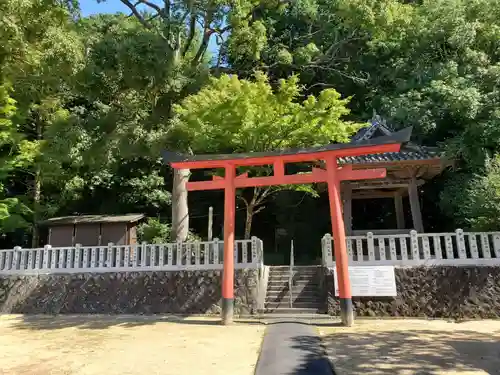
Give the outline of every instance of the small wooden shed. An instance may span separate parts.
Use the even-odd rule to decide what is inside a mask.
[[[137,225],[145,218],[145,214],[127,214],[123,215],[92,215],[70,216],[52,218],[40,223],[40,226],[47,228],[47,239],[45,244],[49,244],[54,247],[71,246],[78,244],[85,246],[98,246],[113,243],[119,245],[128,245],[137,243]]]

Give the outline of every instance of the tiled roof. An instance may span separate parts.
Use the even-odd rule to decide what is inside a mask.
[[[143,214],[127,214],[123,215],[79,215],[60,217],[52,218],[44,221],[40,224],[51,225],[83,224],[98,223],[131,223],[136,222],[140,220],[146,216]]]
[[[374,154],[350,157],[343,157],[338,159],[340,164],[357,164],[380,163],[401,162],[406,161],[439,159],[441,155],[436,149],[430,149],[422,147],[412,147],[412,149],[395,152],[378,154]]]
[[[438,149],[416,145],[409,142],[404,146],[400,152],[396,152],[348,157],[339,158],[338,161],[341,164],[358,164],[381,163],[388,163],[421,160],[427,160],[438,159],[442,156]],[[382,135],[389,135],[393,132],[385,120],[378,115],[374,114],[370,126],[360,129],[351,139],[351,143],[357,144],[357,143]]]

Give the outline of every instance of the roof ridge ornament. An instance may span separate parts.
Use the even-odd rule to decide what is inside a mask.
[[[395,131],[393,127],[387,124],[387,121],[374,110],[373,109],[373,113],[372,118],[367,122],[370,124],[368,127],[360,129],[352,138],[352,142],[356,142],[355,143],[368,140],[372,138],[378,129],[384,136],[388,136],[392,135]]]

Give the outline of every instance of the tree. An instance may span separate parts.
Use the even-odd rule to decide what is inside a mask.
[[[458,224],[476,231],[497,231],[500,226],[500,157],[498,154],[495,158],[488,162],[484,172],[471,175],[462,173],[456,173],[448,183],[447,188],[441,198],[441,207],[449,216],[453,217]]]
[[[29,227],[26,216],[30,214],[30,210],[16,197],[9,196],[5,183],[9,184],[11,176],[11,172],[16,168],[19,163],[22,163],[23,155],[19,153],[19,146],[22,140],[13,123],[12,118],[16,111],[15,102],[9,95],[9,90],[6,85],[0,86],[0,234],[4,234],[12,231],[18,228]]]
[[[22,140],[16,147],[16,152],[23,157],[22,163],[18,163],[12,173],[16,176],[13,190],[17,196],[29,197],[29,204],[32,208],[33,246],[37,245],[37,223],[43,212],[43,195],[42,188],[44,176],[43,166],[47,165],[43,155],[43,149],[46,144],[45,133],[53,123],[63,120],[67,114],[62,107],[62,99],[69,89],[68,82],[79,68],[83,54],[79,38],[72,28],[72,22],[65,2],[53,0],[24,1],[5,1],[0,4],[0,60],[1,80],[10,82],[14,90],[12,95],[16,102],[17,108],[16,116],[13,121]]]
[[[170,204],[170,194],[165,188],[165,168],[159,156],[168,129],[165,102],[175,89],[175,75],[164,64],[164,54],[160,47],[161,40],[158,36],[143,27],[137,20],[120,15],[101,15],[79,20],[78,29],[85,41],[86,59],[84,68],[77,73],[75,86],[65,105],[70,114],[70,121],[50,129],[51,146],[49,151],[53,156],[52,171],[61,177],[55,191],[59,193],[64,203],[63,207],[66,212],[123,213],[139,210],[150,215],[157,215],[159,210]]]
[[[267,31],[267,39],[258,56],[249,57],[238,54],[237,48],[227,50],[228,59],[236,71],[246,74],[254,67],[263,69],[275,80],[294,72],[299,73],[307,93],[316,93],[323,88],[333,86],[345,95],[353,97],[350,105],[352,118],[359,120],[370,118],[373,110],[383,115],[394,128],[413,126],[414,140],[425,145],[438,145],[445,149],[448,157],[455,159],[461,174],[451,183],[435,182],[435,190],[450,189],[457,184],[463,184],[473,178],[472,174],[485,170],[485,163],[499,152],[499,64],[500,60],[498,52],[500,3],[493,0],[466,1],[462,0],[418,1],[383,0],[298,0],[283,10],[268,10],[262,14],[261,21]],[[446,192],[442,196],[444,208],[452,200],[445,197]],[[235,40],[233,44],[245,44],[244,39]],[[455,178],[456,174],[451,173],[449,178]]]
[[[265,31],[258,18],[260,11],[269,7],[274,8],[281,7],[291,1],[283,0],[272,0],[268,1],[246,0],[237,2],[213,0],[204,2],[180,0],[164,1],[161,5],[156,2],[141,0],[134,2],[127,0],[121,0],[146,29],[156,33],[163,41],[165,63],[173,72],[184,71],[187,81],[176,80],[179,86],[178,96],[170,96],[170,102],[166,104],[167,108],[190,93],[188,82],[198,77],[200,69],[205,68],[208,55],[208,47],[212,38],[221,46],[217,60],[217,66],[222,61],[228,34],[232,33],[247,37],[251,45],[257,46],[250,51],[257,54],[259,50],[258,46],[265,38]],[[172,238],[183,240],[187,239],[189,228],[189,216],[187,204],[187,193],[186,184],[189,178],[190,170],[176,169],[173,173],[172,206]]]
[[[274,90],[265,74],[257,73],[254,81],[241,80],[236,76],[223,75],[219,78],[212,78],[209,84],[197,93],[186,98],[179,104],[174,106],[173,131],[195,152],[211,153],[256,152],[298,147],[303,147],[326,144],[332,142],[346,142],[353,133],[364,125],[341,119],[350,112],[346,106],[350,99],[341,99],[339,93],[333,89],[325,89],[316,97],[311,95],[301,101],[302,90],[298,76],[282,79]],[[242,194],[238,196],[244,203],[246,211],[245,239],[250,237],[253,216],[261,210],[267,198],[275,192],[284,189],[293,189],[289,185],[279,187],[252,187],[250,195]],[[272,172],[272,168],[262,168],[242,169],[252,175],[265,175]],[[311,192],[314,190],[301,187]]]

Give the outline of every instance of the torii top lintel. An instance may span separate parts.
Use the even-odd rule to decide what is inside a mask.
[[[257,177],[249,178],[245,175],[235,177],[235,187],[243,187],[290,184],[302,184],[326,181],[326,170],[313,169],[312,173],[295,175],[284,175],[284,164],[320,160],[335,160],[339,157],[354,156],[399,151],[402,143],[408,142],[413,128],[409,127],[390,135],[351,143],[339,144],[332,144],[324,146],[296,149],[290,149],[267,152],[236,154],[196,155],[192,156],[163,151],[163,160],[176,169],[190,169],[233,168],[244,166],[274,165],[274,175],[267,177]],[[349,166],[345,166],[338,171],[337,176],[338,180],[354,180],[380,178],[385,178],[385,169],[354,170]],[[224,178],[214,177],[213,181],[188,182],[188,190],[208,190],[224,188]]]

